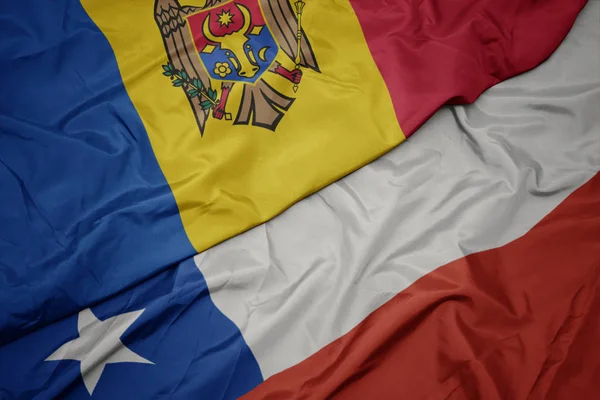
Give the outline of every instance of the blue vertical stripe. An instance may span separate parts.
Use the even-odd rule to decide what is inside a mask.
[[[121,338],[126,346],[155,364],[118,363],[106,365],[92,396],[96,399],[183,399],[194,398],[235,399],[263,381],[258,365],[236,326],[214,306],[201,273],[190,258],[195,252],[185,233],[174,197],[157,163],[143,125],[124,88],[113,52],[107,41],[76,0],[37,1],[27,0],[6,2],[0,9],[0,208],[0,398],[90,399],[81,377],[79,361],[44,361],[61,345],[77,337],[78,312],[89,307],[101,321],[123,313],[146,309]]]
[[[115,58],[108,42],[77,1],[71,0],[35,1],[21,0],[2,3],[0,14],[0,344],[9,342],[25,333],[71,314],[140,282],[194,253],[183,227],[173,195],[157,163],[142,123],[123,86]]]

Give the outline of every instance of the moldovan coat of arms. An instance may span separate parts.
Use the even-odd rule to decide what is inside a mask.
[[[207,122],[210,118],[233,120],[233,124],[258,126],[274,131],[286,112],[292,105],[295,99],[280,92],[264,79],[266,74],[276,74],[286,79],[296,93],[301,83],[303,67],[319,72],[316,58],[302,26],[302,16],[305,10],[306,0],[207,0],[203,7],[181,6],[177,0],[155,0],[155,19],[162,35],[169,62],[163,66],[163,74],[171,79],[173,85],[184,90],[199,127],[200,133],[204,133]],[[241,98],[235,118],[229,110],[228,97],[234,85],[243,85]],[[282,57],[288,57],[293,64],[293,68],[285,68]]]

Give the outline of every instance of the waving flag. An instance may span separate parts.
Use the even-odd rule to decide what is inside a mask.
[[[492,85],[537,66],[553,52],[567,34],[586,1],[484,1],[466,0],[413,2],[278,0],[132,1],[63,0],[41,3],[26,1],[7,3],[0,12],[0,77],[0,341],[0,398],[236,398],[246,394],[251,398],[355,398],[373,393],[393,399],[385,366],[397,349],[385,345],[411,318],[405,315],[387,326],[398,300],[387,291],[356,280],[361,293],[382,293],[352,311],[352,301],[345,302],[352,326],[389,300],[360,325],[305,342],[289,332],[279,335],[274,327],[312,315],[288,300],[288,286],[277,286],[280,276],[263,276],[253,263],[221,264],[217,270],[205,267],[208,252],[194,256],[279,214],[289,206],[377,158],[407,139],[445,103],[471,102]],[[575,207],[591,216],[598,190],[594,178],[563,203],[567,211],[534,218],[546,225]],[[574,273],[564,278],[568,287],[555,305],[577,292],[577,283],[593,274],[593,262],[583,256]],[[573,240],[548,244],[577,247],[585,254],[596,250],[575,239],[597,234],[597,219],[588,217]],[[532,266],[546,263],[560,283],[559,253],[531,259]],[[517,242],[497,254],[513,261],[523,256]],[[448,379],[439,393],[449,394],[465,377]],[[538,227],[524,245],[539,252]],[[267,298],[247,294],[260,288],[277,287]],[[547,299],[552,287],[528,305],[534,309]],[[556,316],[550,316],[529,331],[532,337]],[[348,383],[354,374],[367,376],[357,388]],[[481,256],[483,263],[494,271],[494,254]],[[422,289],[452,290],[423,280]],[[328,316],[323,302],[324,317],[335,320],[344,316],[344,309]],[[305,295],[307,303],[318,298],[315,285]],[[458,262],[440,273],[461,274]],[[367,373],[371,361],[382,366],[375,375]],[[436,329],[426,324],[421,328],[426,339]],[[472,296],[483,312],[486,297]],[[295,236],[312,235],[294,226]],[[456,368],[462,354],[446,368]],[[552,197],[554,208],[564,198]],[[283,276],[295,276],[282,266]],[[371,358],[381,350],[384,358]],[[308,326],[287,324],[301,330]]]

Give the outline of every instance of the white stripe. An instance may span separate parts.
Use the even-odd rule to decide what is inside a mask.
[[[408,141],[386,156],[296,205],[279,217],[197,256],[194,260],[206,278],[214,302],[240,329],[258,361],[265,378],[299,362],[350,330],[375,309],[422,276],[440,266],[468,254],[504,245],[525,233],[600,168],[600,95],[599,58],[598,2],[590,2],[567,39],[550,60],[535,70],[490,89],[473,106],[445,108]]]

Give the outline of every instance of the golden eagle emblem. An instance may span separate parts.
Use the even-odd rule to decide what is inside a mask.
[[[274,131],[295,99],[279,92],[264,79],[265,74],[276,74],[288,80],[296,93],[302,80],[302,68],[308,68],[320,72],[311,46],[301,24],[306,0],[207,0],[203,7],[181,6],[177,0],[155,0],[155,19],[162,36],[169,62],[163,66],[163,74],[171,79],[172,85],[184,90],[202,135],[209,118],[233,120],[228,98],[234,84],[243,85],[241,98],[233,124],[258,126]],[[293,63],[295,68],[287,69],[280,58],[287,56]]]

